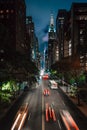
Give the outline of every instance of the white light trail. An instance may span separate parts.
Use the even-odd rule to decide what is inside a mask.
[[[18,130],[21,130],[22,125],[25,119],[26,113],[24,113],[23,117],[19,126]]]
[[[14,130],[15,127],[21,115],[22,114],[19,114],[16,119],[14,123],[12,128],[10,129],[13,130]]]

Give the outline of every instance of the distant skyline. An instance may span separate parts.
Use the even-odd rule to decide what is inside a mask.
[[[87,2],[87,0],[59,0],[61,1],[57,0],[25,0],[26,4],[26,15],[28,16],[32,16],[35,27],[35,31],[36,35],[38,38],[38,39],[40,46],[40,51],[43,52],[44,50],[44,48],[47,44],[48,39],[47,38],[48,30],[50,22],[50,18],[51,12],[54,16],[54,21],[56,21],[56,18],[57,14],[59,9],[63,9],[70,10],[72,3],[73,2]],[[56,22],[54,23],[56,26]]]

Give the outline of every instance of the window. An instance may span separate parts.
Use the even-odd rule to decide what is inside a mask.
[[[80,34],[84,33],[83,32],[83,30],[80,30]]]
[[[4,50],[2,48],[0,51],[2,53],[4,53]]]
[[[6,13],[9,13],[9,10],[7,8]]]
[[[69,41],[69,56],[73,55],[72,54],[72,48],[71,41]]]
[[[0,12],[2,14],[4,11],[2,9]]]
[[[78,18],[81,20],[87,20],[87,16],[83,15]]]
[[[1,59],[0,59],[2,63],[4,60],[2,57]]]

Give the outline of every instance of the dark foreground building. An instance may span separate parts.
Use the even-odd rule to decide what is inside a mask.
[[[26,32],[25,34],[26,28],[26,10],[25,1],[23,0],[0,0],[0,34],[1,32],[0,41],[0,54],[2,58],[2,54],[2,52],[4,57],[2,59],[4,60],[4,58],[9,59],[14,58],[12,57],[13,55],[16,51],[20,53],[24,53],[26,47],[25,43],[26,37]]]
[[[87,3],[73,3],[71,9],[71,35],[72,51],[72,55],[73,55],[77,53],[79,56],[80,60],[80,64],[82,68],[87,70]]]

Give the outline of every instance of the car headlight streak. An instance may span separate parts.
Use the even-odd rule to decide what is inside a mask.
[[[16,125],[17,125],[17,123],[21,115],[22,114],[19,114],[16,119],[14,123],[12,128],[10,129],[13,130],[14,130]]]

